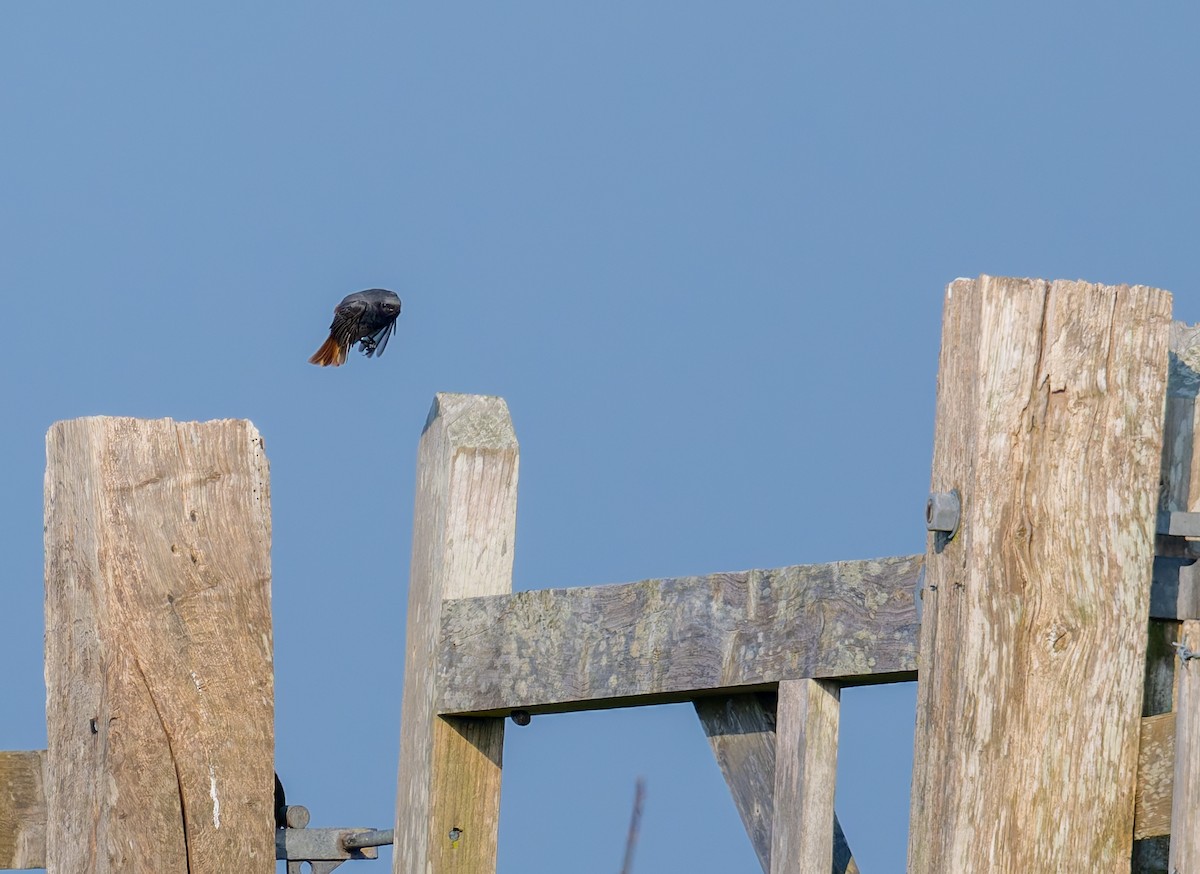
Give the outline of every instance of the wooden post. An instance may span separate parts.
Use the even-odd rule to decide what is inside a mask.
[[[1200,659],[1193,657],[1186,660],[1179,670],[1179,683],[1177,700],[1174,775],[1172,793],[1172,808],[1169,870],[1183,872],[1200,870]],[[1186,620],[1181,623],[1180,643],[1188,648],[1183,655],[1200,652],[1200,620]]]
[[[1143,727],[1138,774],[1139,791],[1135,813],[1135,837],[1131,874],[1151,874],[1169,869],[1174,761],[1178,653],[1173,645],[1180,640],[1182,620],[1200,617],[1188,574],[1180,574],[1180,563],[1196,559],[1196,542],[1179,537],[1159,536],[1156,543],[1156,573],[1151,595],[1151,611],[1142,713],[1148,719]],[[1197,396],[1200,385],[1200,327],[1172,322],[1169,343],[1169,367],[1160,481],[1159,513],[1200,510],[1200,477],[1195,473],[1200,465],[1200,447],[1196,440],[1198,411]]]
[[[87,418],[56,423],[48,432],[45,488],[47,753],[46,861],[49,872],[153,872],[157,874],[274,870],[272,630],[270,616],[270,514],[268,468],[260,436],[248,421],[195,423],[117,418]]]
[[[985,277],[951,283],[946,292],[931,490],[962,492],[961,530],[948,544],[935,537],[927,557],[909,852],[909,872],[1129,871],[1134,791],[1166,377],[1170,295],[1150,288]]]
[[[1154,713],[1173,709],[1175,732],[1170,749],[1174,756],[1171,778],[1168,870],[1188,871],[1200,868],[1200,661],[1182,660],[1174,645],[1182,643],[1195,652],[1200,646],[1200,610],[1194,585],[1184,585],[1182,578],[1168,597],[1157,605],[1163,618],[1150,624],[1152,637],[1158,644],[1156,658],[1147,665],[1147,694],[1154,697]],[[1197,427],[1200,422],[1200,327],[1177,322],[1172,325],[1170,344],[1170,365],[1162,466],[1162,512],[1200,510],[1200,443],[1197,439]],[[1199,548],[1195,540],[1160,537],[1159,553],[1195,560]]]
[[[438,394],[420,442],[407,624],[396,816],[394,871],[424,874],[455,872],[482,874],[495,871],[504,718],[441,718],[436,710],[437,658],[444,599],[510,593],[515,529],[518,446],[505,403],[501,398]]]
[[[834,808],[840,704],[840,691],[836,684],[814,680],[792,680],[780,683],[776,724],[777,744],[771,862],[771,874],[806,874],[831,870],[834,857]]]

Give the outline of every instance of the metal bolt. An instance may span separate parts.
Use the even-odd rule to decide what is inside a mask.
[[[1171,646],[1177,650],[1177,654],[1181,661],[1185,663],[1194,659],[1200,659],[1200,653],[1191,649],[1186,643],[1180,642],[1172,642]]]
[[[393,845],[394,841],[394,829],[386,830],[367,830],[344,836],[341,841],[342,846],[345,850],[350,851],[373,847]]]
[[[285,818],[286,827],[293,829],[303,829],[307,827],[310,821],[310,812],[305,806],[299,805],[290,805],[286,807]]]
[[[936,492],[930,494],[926,506],[926,521],[928,530],[948,534],[950,539],[957,533],[961,518],[961,494],[955,489],[948,493]]]
[[[531,716],[529,712],[524,710],[513,710],[510,715],[511,718],[514,723],[519,726],[526,726],[530,724],[531,720]]]
[[[463,832],[458,826],[451,828],[448,834],[448,837],[451,843],[452,848],[456,849]]]

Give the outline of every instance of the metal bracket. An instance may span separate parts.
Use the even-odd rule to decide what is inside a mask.
[[[276,828],[276,859],[286,861],[287,874],[301,874],[306,871],[315,874],[328,874],[348,860],[378,859],[378,846],[392,845],[394,839],[394,829],[380,830],[365,828],[335,828],[313,829],[307,828],[310,817],[308,809],[299,805],[286,805],[280,808],[286,826]],[[282,785],[277,783],[277,801],[283,802]]]
[[[1200,538],[1200,513],[1177,511],[1159,512],[1156,528],[1156,533],[1163,535],[1176,536],[1188,538]]]
[[[276,860],[286,860],[288,874],[299,874],[303,871],[310,871],[314,874],[328,874],[347,860],[378,859],[377,847],[393,844],[393,830],[380,830],[361,828],[328,828],[318,829],[298,828],[278,828],[276,832]]]

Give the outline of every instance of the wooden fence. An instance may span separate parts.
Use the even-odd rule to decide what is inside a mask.
[[[505,717],[692,700],[765,873],[859,870],[833,809],[840,688],[919,679],[908,871],[1200,872],[1200,659],[1200,589],[1193,576],[1193,539],[1200,536],[1196,395],[1200,389],[1200,332],[1171,322],[1169,294],[1149,288],[979,277],[946,288],[931,490],[960,499],[957,519],[931,534],[924,554],[602,586],[511,592],[519,453],[514,430],[502,399],[439,394],[420,441],[395,826],[395,872],[494,872]],[[56,424],[49,433],[46,496],[48,751],[0,753],[0,868],[48,866],[51,871],[269,871],[272,865],[272,678],[269,605],[269,491],[261,442],[250,424],[86,419]]]

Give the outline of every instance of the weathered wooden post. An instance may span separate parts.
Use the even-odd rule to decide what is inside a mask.
[[[1148,863],[1134,873],[1153,869],[1182,872],[1200,869],[1200,661],[1190,656],[1200,650],[1200,589],[1194,567],[1180,567],[1168,586],[1159,585],[1158,597],[1152,598],[1151,634],[1157,657],[1147,669],[1147,693],[1154,698],[1151,712],[1161,713],[1166,725],[1175,728],[1169,749],[1175,759],[1168,778],[1159,782],[1170,784],[1169,854],[1165,864],[1148,852]],[[1174,323],[1171,332],[1171,358],[1163,455],[1161,511],[1165,514],[1200,511],[1200,441],[1196,440],[1200,417],[1200,327]],[[1160,551],[1175,554],[1185,561],[1194,560],[1199,549],[1196,539],[1160,538]],[[1145,769],[1153,776],[1162,776],[1163,768],[1171,764],[1166,743],[1159,744],[1165,755]],[[1153,850],[1161,850],[1161,841],[1148,843]]]
[[[840,707],[840,686],[818,680],[801,679],[781,682],[778,686],[776,771],[774,793],[775,811],[770,874],[822,874],[833,865],[836,871],[834,829],[835,825],[834,804]]]
[[[504,718],[446,717],[438,715],[435,700],[437,664],[444,600],[511,592],[518,467],[518,445],[505,402],[499,398],[438,393],[420,441],[406,637],[395,838],[394,872],[484,874],[495,870]]]
[[[948,543],[938,536],[927,555],[909,857],[909,872],[1129,871],[1136,770],[1166,377],[1170,295],[1150,288],[985,277],[951,283],[946,292],[932,483],[934,492],[962,492],[961,530]]]
[[[1183,653],[1185,659],[1179,671],[1179,692],[1177,698],[1175,752],[1169,870],[1181,872],[1196,870],[1200,863],[1200,743],[1200,662],[1195,654],[1200,653],[1200,620],[1186,620],[1181,623],[1180,644],[1187,648]]]
[[[49,872],[145,872],[155,874],[274,870],[272,633],[270,614],[270,509],[268,467],[261,438],[250,422],[229,420],[201,423],[95,417],[55,423],[47,435],[45,554],[47,723],[45,863]]]

